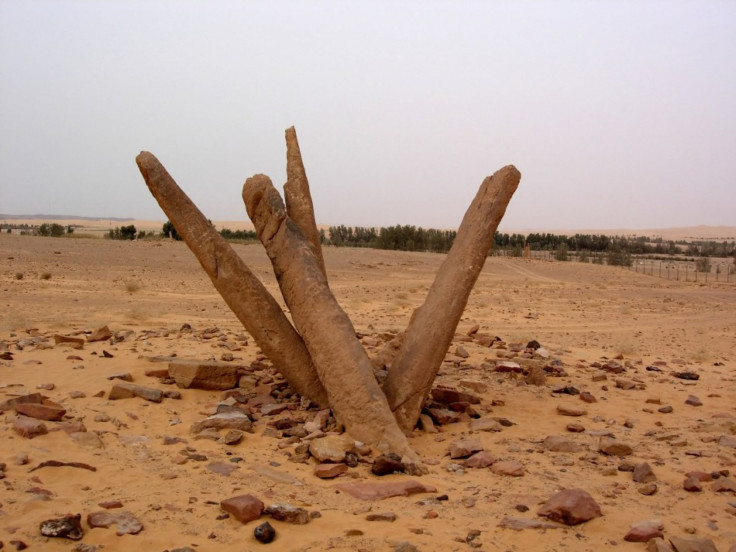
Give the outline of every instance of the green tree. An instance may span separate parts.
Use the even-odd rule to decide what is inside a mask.
[[[174,226],[172,222],[167,220],[164,224],[162,228],[162,235],[165,237],[170,237],[177,241],[181,241],[183,239],[179,235]]]

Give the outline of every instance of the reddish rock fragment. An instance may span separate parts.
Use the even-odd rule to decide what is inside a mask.
[[[683,483],[683,490],[690,492],[702,492],[702,485],[701,481],[694,477],[687,477]]]
[[[719,552],[712,540],[703,538],[689,538],[673,537],[675,536],[669,538],[671,544],[676,552]]]
[[[192,388],[210,390],[225,390],[234,388],[238,385],[240,366],[217,361],[189,360],[177,359],[171,361],[168,366],[168,372],[180,388]]]
[[[525,471],[523,464],[515,460],[506,460],[504,461],[495,462],[491,467],[491,471],[495,474],[516,477],[520,477],[524,475]]]
[[[134,535],[140,533],[143,529],[143,524],[131,513],[127,511],[113,512],[101,511],[88,514],[87,519],[87,524],[92,528],[107,528],[114,524],[116,527],[116,534],[119,536],[126,534]]]
[[[719,477],[713,484],[711,488],[715,492],[728,492],[736,494],[736,482],[728,477]]]
[[[337,477],[342,474],[348,472],[348,466],[342,463],[335,463],[333,464],[327,463],[323,464],[320,464],[315,467],[313,472],[315,476],[321,479],[331,479]]]
[[[112,337],[112,333],[107,326],[102,326],[91,333],[87,334],[87,342],[92,343],[96,341],[104,341]]]
[[[656,476],[651,468],[648,463],[642,463],[635,466],[633,472],[633,481],[640,483],[651,483],[657,480]]]
[[[39,404],[43,403],[44,397],[41,393],[32,393],[30,394],[12,398],[2,402],[0,402],[0,411],[5,411],[15,409],[17,405],[22,404]]]
[[[467,468],[472,468],[479,469],[486,468],[490,466],[495,462],[496,462],[496,458],[487,451],[481,451],[474,454],[467,459],[462,465]]]
[[[569,525],[576,525],[585,522],[602,515],[599,505],[595,501],[590,494],[583,490],[579,489],[566,489],[556,494],[547,501],[538,511],[538,515]]]
[[[31,418],[20,416],[13,425],[13,430],[20,436],[25,438],[32,439],[38,436],[43,435],[48,433],[48,430],[46,426],[42,421]]]
[[[220,504],[220,508],[242,523],[247,523],[251,521],[259,519],[264,509],[264,503],[252,495],[251,494],[240,495],[223,500]]]
[[[16,412],[34,419],[50,421],[61,421],[66,413],[66,409],[51,401],[45,400],[42,404],[31,403],[19,404],[15,407]]]
[[[469,393],[462,392],[452,388],[439,386],[431,390],[432,399],[441,404],[449,404],[465,402],[471,404],[480,404],[480,398]]]
[[[409,480],[405,481],[379,482],[366,482],[342,483],[335,486],[339,490],[359,499],[366,500],[374,500],[383,499],[396,496],[407,496],[419,493],[427,493],[436,492],[436,488],[422,483],[415,480]]]
[[[647,542],[652,539],[662,537],[664,525],[660,520],[647,520],[633,523],[629,531],[625,536],[623,540],[630,542]]]

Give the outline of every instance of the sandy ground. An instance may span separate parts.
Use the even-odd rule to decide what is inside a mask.
[[[108,401],[112,373],[130,372],[136,384],[167,390],[177,389],[145,375],[146,370],[163,367],[148,360],[157,355],[216,360],[228,352],[246,366],[260,357],[258,349],[223,302],[183,242],[115,242],[106,240],[41,238],[1,234],[0,352],[11,351],[12,360],[0,360],[0,401],[37,391],[39,385],[53,383],[55,388],[40,392],[67,408],[67,420],[79,420],[101,439],[101,448],[87,448],[59,430],[29,440],[14,433],[15,411],[0,412],[0,461],[8,465],[0,485],[0,542],[22,541],[36,550],[72,550],[74,542],[40,536],[39,523],[66,514],[100,512],[100,502],[117,500],[145,525],[140,534],[117,536],[114,528],[85,528],[83,543],[106,550],[170,550],[187,546],[199,551],[286,550],[392,551],[404,540],[422,551],[645,550],[647,545],[623,541],[632,522],[662,519],[665,536],[710,538],[722,552],[736,544],[736,497],[733,492],[715,493],[707,482],[699,494],[682,489],[686,471],[727,471],[736,480],[736,450],[724,444],[736,431],[736,286],[667,281],[608,266],[489,258],[457,330],[461,336],[473,326],[510,344],[536,339],[562,363],[567,377],[549,377],[541,387],[488,368],[509,351],[460,340],[452,348],[436,382],[467,391],[471,381],[481,398],[480,413],[514,422],[499,432],[473,433],[494,457],[520,461],[526,470],[521,478],[497,475],[488,469],[458,469],[448,455],[448,444],[470,432],[468,420],[439,427],[439,433],[415,432],[410,441],[431,469],[420,479],[438,492],[366,502],[335,491],[336,480],[320,480],[312,474],[314,465],[288,461],[295,449],[267,425],[276,417],[261,416],[238,446],[194,439],[189,426],[212,412],[221,392],[182,389],[182,399],[151,403],[139,398]],[[332,289],[360,333],[381,341],[386,332],[401,331],[426,293],[443,255],[328,248],[325,254]],[[265,546],[253,540],[254,521],[246,525],[222,516],[220,500],[247,492],[268,503],[284,502],[322,514],[305,526],[271,521],[278,534],[275,542]],[[538,506],[561,488],[584,488],[599,503],[604,516],[578,526],[516,531],[498,526],[504,517],[535,519]],[[630,472],[617,470],[623,460],[598,453],[599,434],[608,432],[633,446],[632,463],[648,462],[657,476],[657,493],[645,497]],[[107,324],[123,341],[88,343],[79,351],[53,342],[53,334],[76,335]],[[266,255],[258,245],[235,247],[273,293],[277,289]],[[627,372],[594,382],[598,363],[618,357],[629,366]],[[583,446],[578,453],[549,452],[541,441],[560,434]],[[359,464],[338,481],[377,481],[368,464]],[[575,396],[553,392],[566,385],[591,392],[599,401],[588,405]],[[47,460],[87,463],[97,471],[70,467],[32,468]],[[587,413],[577,419],[557,414],[560,403],[586,407]],[[365,520],[368,513],[395,512],[395,522]],[[697,382],[678,379],[672,373],[687,370],[701,375]],[[573,434],[565,430],[570,421],[584,425],[586,432]],[[184,448],[207,459],[181,462]],[[236,467],[228,476],[212,470],[221,463]],[[465,360],[453,354],[458,344],[470,354]],[[700,398],[702,406],[684,404],[689,394]],[[617,378],[634,383],[635,389],[618,388]],[[380,481],[411,479],[405,474],[392,474]],[[165,437],[178,437],[183,441],[165,445]],[[672,413],[659,413],[660,406],[673,406]],[[194,331],[179,331],[186,322]],[[656,362],[661,371],[646,370]]]

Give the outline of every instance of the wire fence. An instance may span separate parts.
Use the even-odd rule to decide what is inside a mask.
[[[707,260],[676,259],[653,259],[631,256],[631,265],[622,267],[638,273],[660,278],[676,281],[699,283],[713,283],[736,284],[736,265],[733,258],[704,258]],[[587,262],[601,264],[608,264],[607,253],[586,253],[568,252],[567,257],[567,262]],[[554,261],[558,260],[556,252],[545,250],[533,250],[528,252],[527,257],[536,260]],[[517,256],[510,250],[494,251],[494,255],[507,256]]]

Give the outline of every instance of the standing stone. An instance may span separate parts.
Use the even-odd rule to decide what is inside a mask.
[[[583,490],[579,489],[566,489],[552,496],[538,511],[538,515],[569,525],[575,525],[585,522],[602,515],[599,505],[595,501],[590,494]]]

